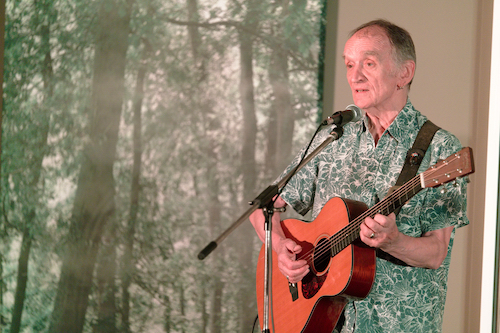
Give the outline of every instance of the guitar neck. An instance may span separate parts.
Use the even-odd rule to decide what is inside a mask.
[[[359,237],[360,226],[367,217],[373,217],[379,213],[386,216],[402,206],[421,190],[428,187],[435,187],[454,180],[459,177],[463,177],[474,172],[474,163],[472,151],[471,147],[465,147],[456,153],[430,167],[425,171],[414,177],[396,190],[388,195],[381,201],[371,208],[362,213],[329,239],[331,247],[331,255],[334,256],[347,247]]]
[[[358,238],[359,238],[360,226],[367,217],[373,218],[377,214],[388,215],[401,207],[415,195],[422,190],[420,175],[418,175],[397,189],[371,208],[367,210],[353,220],[336,234],[330,237],[331,249],[331,253],[332,257],[339,253]]]

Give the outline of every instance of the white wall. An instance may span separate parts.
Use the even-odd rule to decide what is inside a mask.
[[[484,333],[488,332],[498,332],[498,322],[500,318],[494,318],[495,314],[494,307],[498,305],[499,297],[494,287],[499,284],[495,279],[495,269],[499,254],[497,250],[498,218],[499,207],[498,206],[499,151],[500,141],[500,113],[498,109],[500,102],[500,95],[497,93],[500,88],[500,64],[497,60],[500,56],[500,1],[495,1],[493,20],[491,64],[490,97],[490,110],[488,128],[487,161],[487,175],[484,228],[482,280],[481,284],[482,288],[481,293],[481,309],[480,332]]]
[[[484,198],[487,125],[490,45],[491,41],[491,9],[493,0],[457,0],[453,1],[431,0],[344,0],[339,2],[338,15],[338,32],[336,46],[336,62],[333,95],[333,106],[330,111],[325,104],[325,113],[329,115],[332,110],[340,110],[352,102],[351,94],[345,76],[345,70],[342,58],[343,46],[350,31],[361,24],[377,18],[387,19],[405,28],[412,34],[417,52],[417,68],[410,94],[413,105],[439,126],[452,132],[458,137],[464,146],[471,146],[475,152],[476,172],[471,178],[472,182],[469,187],[469,213],[470,225],[457,231],[449,278],[449,288],[443,327],[443,333],[479,332],[479,296],[480,292]],[[325,95],[329,92],[325,86]]]

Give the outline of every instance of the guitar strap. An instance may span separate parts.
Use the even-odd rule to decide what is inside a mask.
[[[421,163],[423,159],[427,149],[435,134],[440,127],[427,120],[421,128],[417,136],[411,149],[407,153],[406,160],[398,179],[396,182],[396,186],[401,186],[415,176]]]
[[[404,184],[415,176],[424,157],[428,147],[439,127],[428,120],[427,120],[421,128],[413,144],[412,148],[408,150],[404,165],[395,185],[397,187]],[[389,261],[395,264],[405,266],[409,266],[408,264],[377,248],[376,253],[378,257]],[[396,215],[400,212],[401,206],[394,211]]]

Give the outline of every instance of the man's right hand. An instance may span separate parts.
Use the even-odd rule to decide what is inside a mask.
[[[302,248],[292,240],[287,238],[286,237],[281,226],[280,213],[277,212],[273,214],[272,221],[272,241],[273,249],[276,253],[278,258],[278,267],[284,276],[288,278],[289,282],[294,283],[301,281],[304,276],[309,272],[309,267],[306,260],[297,260],[297,256],[302,250]],[[265,240],[265,234],[264,225],[265,219],[261,209],[252,212],[249,218],[262,242]],[[285,207],[287,203],[281,198],[279,196],[275,202],[274,206],[278,208]]]
[[[275,246],[273,246],[277,254],[278,260],[278,267],[282,274],[287,278],[290,283],[296,283],[302,280],[303,277],[308,274],[309,270],[309,266],[306,260],[302,259],[297,260],[297,256],[302,250],[301,246],[297,244],[291,239],[284,238]]]

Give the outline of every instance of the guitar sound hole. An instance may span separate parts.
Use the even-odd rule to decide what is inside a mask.
[[[313,259],[313,266],[314,270],[317,274],[324,272],[328,268],[330,260],[330,253],[329,242],[328,238],[322,238],[317,244],[314,250]]]
[[[322,287],[328,275],[328,271],[330,259],[330,249],[329,242],[328,238],[324,238],[319,241],[314,249],[312,259],[312,268],[310,272],[303,278],[302,283],[302,294],[306,300],[314,297],[319,291]]]

